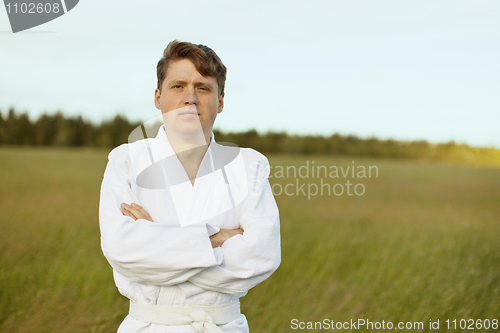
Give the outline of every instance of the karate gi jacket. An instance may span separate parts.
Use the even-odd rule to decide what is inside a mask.
[[[111,151],[101,187],[99,214],[102,251],[113,269],[114,280],[121,294],[138,303],[178,306],[214,305],[229,303],[245,295],[249,289],[268,278],[278,268],[281,259],[280,252],[279,213],[268,179],[270,171],[269,163],[266,157],[253,149],[223,146],[216,142],[213,133],[193,186],[169,141],[162,125],[156,137],[121,145]],[[195,332],[190,325],[172,326],[158,325],[142,322],[127,316],[117,332]],[[138,203],[150,214],[154,222],[124,216],[120,210],[121,203],[133,203]],[[244,229],[243,235],[236,235],[225,241],[221,247],[212,248],[209,237],[221,228],[235,229],[240,227]],[[238,320],[219,326],[225,332],[248,332],[248,324],[243,313]]]

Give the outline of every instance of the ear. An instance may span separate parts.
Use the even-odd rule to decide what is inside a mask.
[[[155,90],[154,103],[155,105],[158,110],[161,110],[160,95],[160,90],[158,89]]]
[[[218,101],[218,109],[217,113],[221,113],[223,109],[224,104],[224,100],[223,100],[225,95],[224,93],[220,95]]]

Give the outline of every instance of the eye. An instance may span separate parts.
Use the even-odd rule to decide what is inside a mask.
[[[173,85],[172,88],[175,89],[179,89],[183,87],[180,85]]]
[[[209,91],[211,90],[207,87],[202,86],[202,87],[199,88],[200,90],[205,91]]]

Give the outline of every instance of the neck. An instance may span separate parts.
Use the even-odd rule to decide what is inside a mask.
[[[211,138],[211,132],[206,135],[202,132],[196,135],[180,134],[173,131],[166,131],[167,137],[171,145],[179,160],[182,164],[193,184],[204,156],[209,146]]]

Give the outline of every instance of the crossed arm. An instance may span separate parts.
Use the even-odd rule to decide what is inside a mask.
[[[279,216],[276,204],[272,195],[270,186],[267,180],[268,175],[267,160],[260,161],[258,167],[253,167],[247,171],[254,172],[251,176],[254,181],[245,200],[241,205],[239,219],[240,229],[222,229],[216,234],[210,235],[206,225],[202,224],[185,227],[176,227],[160,221],[153,222],[151,215],[140,205],[137,197],[132,190],[130,165],[126,151],[118,151],[111,154],[101,188],[101,196],[99,212],[101,235],[101,245],[104,254],[115,271],[131,282],[161,286],[176,285],[189,282],[203,289],[233,294],[242,294],[270,276],[279,266],[280,258]],[[131,206],[126,203],[136,203]]]
[[[134,220],[143,219],[154,222],[149,213],[141,206],[135,203],[130,204],[122,203],[120,209],[123,215],[128,216],[134,219]],[[223,229],[221,228],[219,232],[209,237],[213,248],[220,247],[228,239],[238,234],[243,235],[243,228],[233,229]]]

